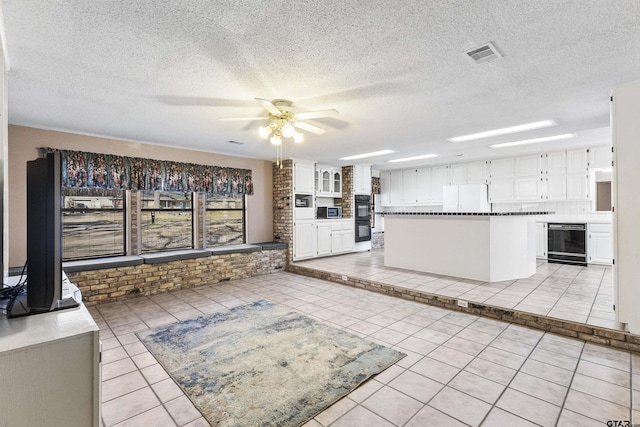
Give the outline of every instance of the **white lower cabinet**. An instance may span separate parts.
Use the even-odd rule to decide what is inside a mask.
[[[588,263],[597,264],[604,264],[611,265],[613,261],[613,241],[612,224],[588,224],[587,227],[588,236],[587,247],[587,253]]]
[[[543,259],[547,259],[548,242],[547,223],[536,223],[536,258]]]
[[[354,221],[351,219],[336,219],[332,220],[319,220],[315,221],[316,235],[316,250],[313,256],[324,256],[333,254],[351,252],[354,248],[355,239],[354,230]]]
[[[331,230],[331,223],[326,221],[322,222],[318,221],[316,225],[317,229],[317,255],[321,256],[331,254],[332,243]]]
[[[317,234],[315,221],[311,220],[309,221],[296,221],[294,224],[294,233],[293,244],[294,242],[293,254],[294,260],[309,258],[316,256],[317,251],[316,244],[316,240]]]
[[[331,252],[332,254],[352,251],[354,246],[354,224],[353,220],[339,220],[337,221],[333,221],[331,225]]]

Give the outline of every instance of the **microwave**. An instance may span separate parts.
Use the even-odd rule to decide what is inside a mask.
[[[341,218],[342,216],[342,207],[318,207],[317,210],[317,218],[321,219],[322,218]]]

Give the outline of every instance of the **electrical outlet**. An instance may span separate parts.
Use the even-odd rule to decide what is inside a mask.
[[[342,275],[342,279],[343,281],[347,281],[348,280],[348,276],[344,275]]]
[[[457,302],[458,306],[466,308],[468,308],[468,303],[467,301],[459,300]]]

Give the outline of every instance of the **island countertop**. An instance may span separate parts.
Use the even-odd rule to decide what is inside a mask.
[[[555,214],[555,212],[543,211],[533,211],[531,212],[380,212],[381,215],[386,216],[396,215],[419,216],[525,216],[548,215]]]

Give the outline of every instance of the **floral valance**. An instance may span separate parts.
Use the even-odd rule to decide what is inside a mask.
[[[60,150],[45,148],[45,151],[60,151],[62,161],[62,186],[72,188],[89,188],[166,191],[199,192],[217,194],[253,194],[252,171],[248,169],[243,169],[158,160],[76,151]]]

